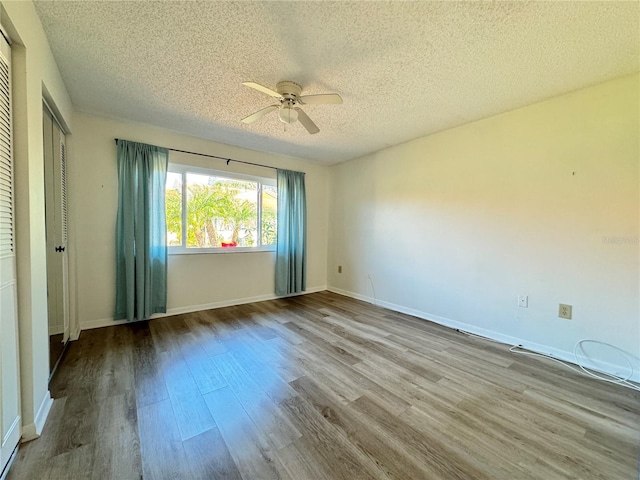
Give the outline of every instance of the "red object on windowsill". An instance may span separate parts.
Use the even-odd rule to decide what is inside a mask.
[[[237,247],[237,242],[221,242],[221,246],[224,248],[235,247]]]

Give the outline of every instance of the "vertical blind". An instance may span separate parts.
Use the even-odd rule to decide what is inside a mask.
[[[13,178],[11,142],[11,110],[9,65],[4,56],[0,54],[0,255],[12,254],[14,250],[14,218],[13,195]]]

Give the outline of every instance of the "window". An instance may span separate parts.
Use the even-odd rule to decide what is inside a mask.
[[[274,250],[276,242],[277,200],[276,180],[217,171],[175,164],[169,164],[166,183],[166,203],[167,243],[170,253],[206,253],[236,251]]]

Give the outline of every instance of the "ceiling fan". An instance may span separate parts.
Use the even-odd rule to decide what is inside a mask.
[[[343,103],[342,98],[337,94],[301,95],[302,87],[296,83],[291,81],[281,81],[276,86],[276,91],[253,82],[243,82],[243,85],[254,89],[278,99],[278,104],[271,105],[260,110],[240,120],[246,124],[251,123],[261,118],[272,111],[279,110],[278,114],[280,121],[286,124],[291,124],[299,121],[310,134],[318,133],[319,129],[315,124],[298,105],[339,104]]]

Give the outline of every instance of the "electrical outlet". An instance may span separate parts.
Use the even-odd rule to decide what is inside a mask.
[[[338,273],[342,273],[342,267],[340,264],[338,267]]]
[[[568,319],[572,319],[572,306],[567,304],[559,304],[559,311],[558,316],[561,318]]]
[[[518,295],[518,303],[519,307],[528,308],[528,296],[526,295]]]

